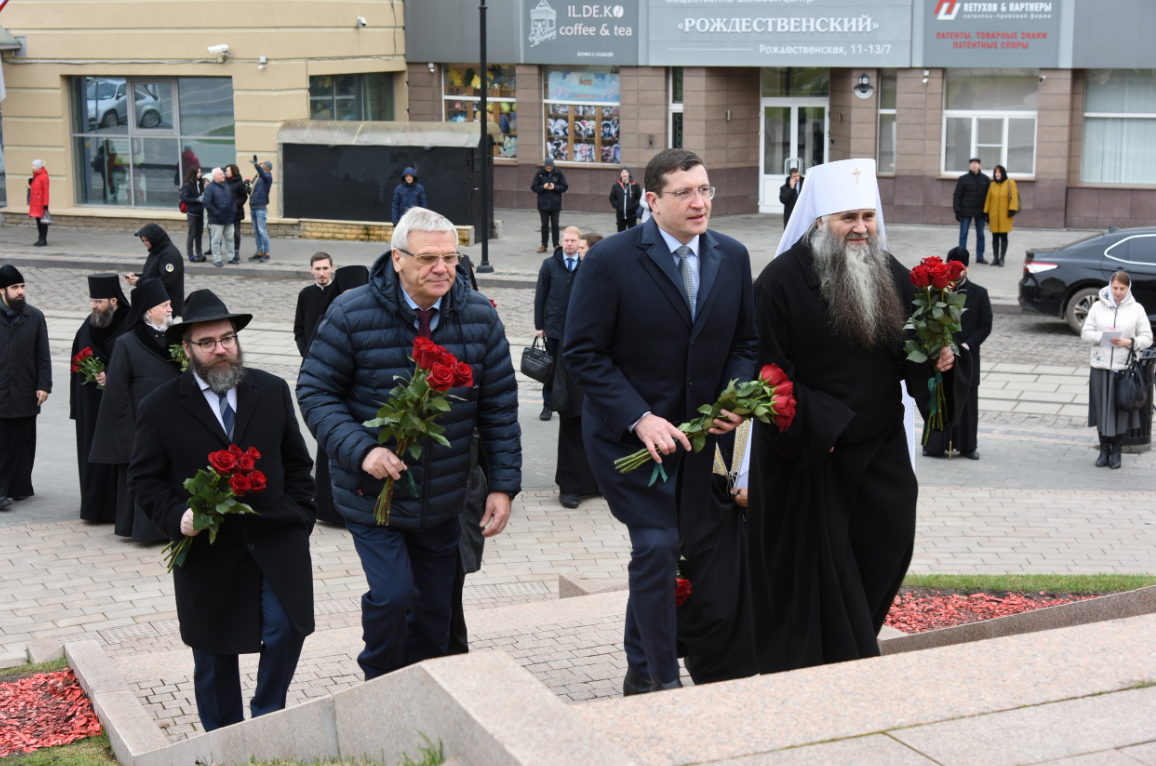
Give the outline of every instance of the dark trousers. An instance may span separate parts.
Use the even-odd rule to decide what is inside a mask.
[[[1002,262],[1002,259],[1006,256],[1008,243],[1008,232],[996,233],[992,232],[993,246],[993,260],[996,262]]]
[[[545,345],[547,353],[555,360],[555,364],[558,363],[560,348],[560,339],[545,338]],[[553,382],[552,375],[543,386],[543,402],[546,407],[550,407]]]
[[[241,229],[241,225],[244,219],[242,218],[235,219],[234,226],[234,258],[240,258]]]
[[[369,584],[369,590],[362,598],[362,618],[365,647],[357,659],[368,680],[432,657],[446,656],[448,650],[452,597],[461,527],[456,517],[426,529],[408,532],[385,526],[370,526],[354,523],[347,523]]]
[[[464,584],[466,575],[459,553],[453,585],[449,641],[447,655],[468,654],[468,633],[464,615],[463,596]]]
[[[552,239],[554,250],[560,246],[559,225],[560,210],[551,211],[539,210],[541,222],[541,240],[542,246],[548,245],[548,234],[552,234]]]
[[[48,230],[48,224],[42,222],[42,218],[36,218],[36,222],[38,234],[38,241],[43,244],[46,243],[46,238]]]
[[[626,217],[625,218],[620,215],[616,217],[617,231],[621,232],[633,227],[637,224],[637,220],[636,216]]]
[[[285,708],[287,690],[293,677],[305,637],[296,630],[268,581],[262,578],[261,609],[261,636],[262,642],[255,694],[250,704],[251,714],[256,717]],[[214,654],[194,648],[194,684],[198,710],[204,730],[209,731],[241,722],[243,718],[243,704],[237,654]]]
[[[628,665],[641,680],[651,678],[661,683],[669,683],[679,677],[677,654],[677,626],[675,600],[676,572],[679,556],[679,532],[677,528],[648,528],[628,527],[632,549],[628,572],[630,594],[627,606],[624,641]]]
[[[186,249],[187,257],[191,260],[203,258],[203,251],[204,215],[199,215],[187,214],[188,230]]]
[[[985,253],[984,222],[982,215],[973,218],[967,217],[963,217],[960,222],[960,231],[959,246],[966,249],[970,224],[974,219],[977,239],[977,245],[974,252],[976,256],[976,261],[982,261]]]
[[[18,418],[0,418],[0,497],[22,497],[34,495],[31,479],[36,449],[36,415]]]

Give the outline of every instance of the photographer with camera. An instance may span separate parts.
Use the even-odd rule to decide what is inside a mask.
[[[257,155],[253,155],[252,163],[258,174],[252,181],[252,191],[249,202],[252,219],[252,227],[256,243],[256,253],[248,260],[265,262],[270,259],[269,247],[270,247],[267,231],[267,208],[271,186],[273,182],[271,173],[272,163],[268,161],[258,162]]]

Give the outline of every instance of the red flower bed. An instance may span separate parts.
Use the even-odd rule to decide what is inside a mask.
[[[9,683],[0,684],[0,759],[16,752],[30,753],[38,749],[66,744],[101,733],[102,728],[89,700],[84,693],[71,669],[56,672],[38,674]]]
[[[1096,596],[1083,594],[1050,594],[1042,590],[1038,594],[1021,592],[964,594],[906,587],[897,597],[885,620],[886,625],[908,633],[916,633],[1017,614],[1033,610],[1084,600]]]

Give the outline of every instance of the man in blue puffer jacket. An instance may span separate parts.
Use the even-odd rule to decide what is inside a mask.
[[[391,254],[381,256],[371,268],[369,284],[340,295],[329,308],[299,373],[297,396],[305,421],[330,459],[335,504],[352,535],[370,587],[362,599],[365,648],[358,658],[367,680],[429,658],[447,654],[451,604],[461,530],[458,518],[464,507],[470,468],[470,440],[476,426],[488,467],[489,494],[481,524],[485,537],[500,534],[509,516],[512,498],[521,490],[521,455],[516,382],[503,325],[489,299],[471,289],[465,276],[456,274],[457,232],[445,217],[423,208],[413,208],[401,219],[393,234]],[[409,377],[414,364],[409,357],[416,336],[429,337],[472,367],[474,387],[451,389],[451,410],[440,418],[449,447],[426,440],[419,460],[402,461],[394,452],[394,442],[378,445],[377,430],[361,425],[372,418],[394,384],[394,376]],[[404,489],[409,482],[396,483],[388,525],[377,525],[374,504],[387,475],[398,479],[408,470],[418,489],[417,498]]]
[[[403,172],[402,182],[395,187],[392,203],[392,222],[396,226],[408,210],[415,207],[423,208],[427,206],[426,194],[424,188],[417,180],[415,169],[411,167],[406,167]]]

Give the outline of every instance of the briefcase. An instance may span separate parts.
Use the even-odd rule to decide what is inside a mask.
[[[538,382],[545,383],[550,380],[553,373],[553,365],[554,359],[549,354],[544,347],[539,347],[540,338],[535,337],[532,346],[523,349],[521,360],[521,372],[528,377]]]

